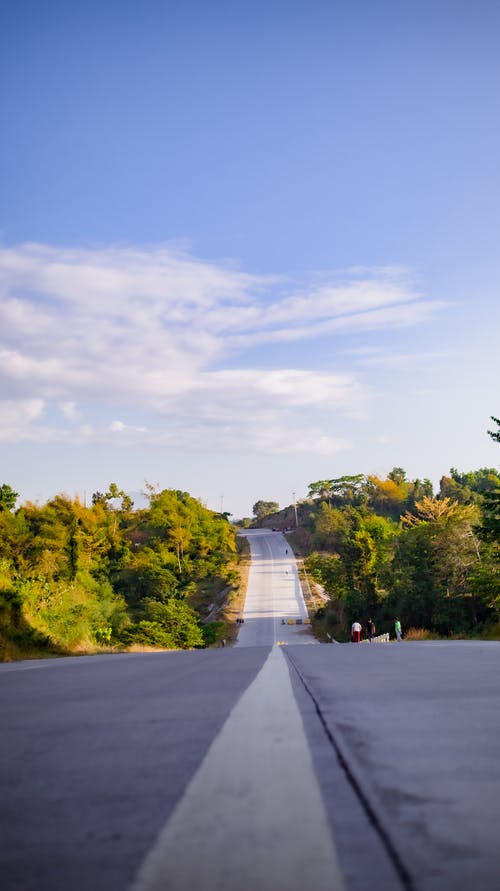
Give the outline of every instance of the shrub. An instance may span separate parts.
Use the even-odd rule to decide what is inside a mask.
[[[217,621],[209,622],[202,626],[203,641],[205,646],[211,646],[224,638],[225,634],[225,623],[219,620]]]
[[[130,625],[122,632],[121,639],[126,643],[140,643],[165,648],[188,649],[205,645],[203,635],[195,612],[182,600],[171,599],[166,603],[146,598],[142,605],[142,615],[139,621]]]
[[[415,628],[413,627],[408,629],[403,635],[406,640],[411,640],[415,641],[424,640],[436,640],[441,639],[439,635],[426,629],[422,628]]]

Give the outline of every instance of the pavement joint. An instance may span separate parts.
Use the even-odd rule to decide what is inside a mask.
[[[313,703],[317,714],[326,735],[337,756],[339,762],[344,772],[368,818],[378,835],[406,891],[418,891],[415,881],[408,870],[382,814],[379,806],[372,795],[367,790],[367,786],[360,776],[357,768],[350,757],[339,732],[333,733],[329,724],[324,715],[319,702],[293,658],[289,650],[286,650],[286,657]]]

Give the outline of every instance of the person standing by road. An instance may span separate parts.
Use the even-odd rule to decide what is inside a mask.
[[[402,637],[401,624],[398,618],[396,616],[395,621],[395,630],[397,641],[401,641]]]
[[[351,634],[351,642],[360,642],[361,638],[361,632],[362,628],[361,624],[357,621],[352,623]]]
[[[372,642],[372,638],[375,633],[375,625],[371,618],[369,618],[366,624],[366,629],[367,637],[370,643]]]

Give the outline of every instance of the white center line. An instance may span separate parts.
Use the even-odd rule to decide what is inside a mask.
[[[275,891],[280,888],[295,891],[311,888],[315,891],[344,891],[344,886],[300,714],[295,700],[285,659],[279,647],[274,647],[260,672],[235,706],[141,868],[130,891]]]

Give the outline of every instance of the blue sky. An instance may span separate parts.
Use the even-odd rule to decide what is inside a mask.
[[[2,109],[0,220],[0,476],[26,498],[42,501],[59,491],[89,495],[112,481],[138,492],[146,481],[187,490],[211,506],[246,515],[261,497],[285,504],[306,494],[309,482],[356,472],[385,474],[397,464],[412,477],[430,477],[434,483],[453,466],[461,470],[498,465],[498,447],[487,437],[490,415],[500,415],[498,346],[500,262],[499,4],[493,0],[259,2],[73,2],[4,0],[0,14],[0,82]]]

